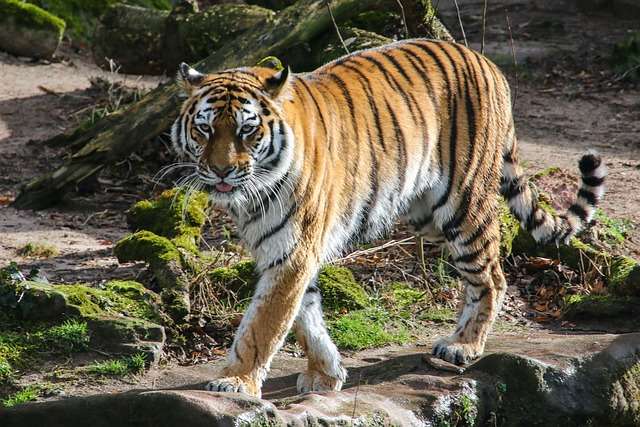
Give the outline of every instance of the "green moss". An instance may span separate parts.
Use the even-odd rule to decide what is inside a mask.
[[[174,261],[180,263],[181,257],[176,245],[168,239],[152,232],[144,230],[129,235],[119,241],[114,248],[114,252],[119,262],[144,261],[148,263],[154,268],[161,267],[168,262]]]
[[[427,310],[420,314],[419,318],[422,320],[429,321],[436,323],[455,323],[456,319],[456,313],[453,309],[445,308],[434,307]]]
[[[16,0],[0,0],[0,22],[5,22],[12,19],[16,24],[29,28],[39,30],[37,29],[53,30],[58,32],[61,38],[65,28],[65,21],[41,8],[31,4]]]
[[[371,10],[360,13],[344,24],[348,27],[353,27],[367,31],[380,34],[388,34],[401,26],[401,16],[397,13],[379,10]]]
[[[312,55],[307,54],[299,58],[287,58],[288,62],[292,62],[296,70],[310,71],[320,66],[343,56],[346,54],[344,47],[334,31],[326,32],[326,35],[313,42],[311,49]],[[392,39],[380,35],[373,32],[367,31],[361,29],[348,27],[343,27],[339,30],[350,52],[359,50],[372,48],[390,43]]]
[[[508,206],[504,200],[501,200],[500,205],[500,224],[501,242],[500,247],[502,256],[507,256],[511,254],[513,249],[513,242],[520,232],[521,231],[519,222],[517,220],[511,213]]]
[[[41,393],[41,389],[36,386],[29,386],[11,395],[2,401],[2,405],[8,408],[21,404],[37,400]]]
[[[59,254],[59,250],[54,246],[49,244],[43,243],[33,243],[29,242],[17,251],[18,255],[25,257],[42,258],[48,258],[56,256]]]
[[[138,202],[129,210],[127,221],[134,231],[146,230],[166,238],[171,239],[176,246],[184,248],[193,252],[197,252],[197,242],[200,237],[201,229],[206,220],[206,209],[208,202],[208,195],[203,192],[195,193],[187,198],[183,192],[173,188],[164,192],[154,200],[146,200]]]
[[[366,308],[369,304],[369,298],[363,288],[355,279],[352,272],[347,268],[328,265],[323,268],[318,277],[318,286],[320,290],[325,310],[338,312],[346,310],[352,310]]]
[[[336,344],[340,349],[353,350],[360,350],[374,347],[378,347],[393,343],[401,344],[409,341],[409,333],[405,326],[399,323],[393,322],[388,313],[376,308],[369,308],[369,309],[353,311],[334,320],[328,322],[329,333]]]
[[[28,0],[28,2],[34,4],[66,21],[68,28],[72,35],[82,40],[87,40],[91,38],[93,31],[97,24],[98,18],[106,11],[109,6],[120,2],[132,5],[158,9],[171,9],[171,0],[64,0]]]
[[[637,260],[624,256],[618,256],[613,258],[610,266],[609,287],[612,292],[617,295],[623,295],[636,296],[640,297],[640,264]]]
[[[640,405],[637,404],[640,402],[640,362],[637,362],[625,371],[619,380],[611,388],[611,393],[612,397],[623,397],[629,404],[624,407],[617,407],[622,412],[617,418],[618,425],[640,425]],[[615,408],[621,399],[614,399],[619,401],[617,402],[611,402]],[[622,392],[622,396],[615,395]]]
[[[538,172],[531,176],[531,180],[534,181],[544,177],[554,175],[562,172],[562,169],[558,167],[549,167],[545,169],[542,169],[544,170]]]
[[[220,267],[213,270],[209,273],[209,277],[216,286],[227,291],[233,292],[239,300],[248,298],[252,295],[258,279],[258,275],[255,269],[255,261],[245,260],[228,267]]]

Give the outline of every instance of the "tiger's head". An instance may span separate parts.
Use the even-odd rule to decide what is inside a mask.
[[[205,188],[213,194],[214,201],[225,202],[251,200],[259,191],[272,185],[288,172],[293,153],[293,135],[283,116],[282,105],[289,75],[289,69],[276,70],[264,67],[240,68],[212,74],[202,74],[182,62],[178,75],[178,80],[187,96],[180,113],[172,128],[172,143],[179,156],[187,160],[194,169],[191,178],[198,188]]]

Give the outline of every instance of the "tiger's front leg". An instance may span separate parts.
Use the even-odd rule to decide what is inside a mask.
[[[263,272],[249,307],[243,317],[227,357],[227,363],[222,372],[222,378],[214,380],[207,384],[207,390],[225,392],[241,392],[257,397],[261,397],[261,386],[267,375],[272,358],[283,343],[299,310],[307,285],[317,273],[318,265],[312,258],[301,253],[294,253],[285,260],[274,261],[275,265]]]

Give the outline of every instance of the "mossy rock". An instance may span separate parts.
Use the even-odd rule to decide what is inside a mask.
[[[137,318],[153,321],[159,321],[159,299],[157,295],[146,289],[139,283],[132,281],[112,281],[107,283],[103,289],[95,288],[80,284],[64,285],[54,285],[27,281],[16,283],[12,283],[3,281],[0,285],[0,306],[12,312],[19,318],[26,320],[54,320],[64,316],[73,317],[119,316]]]
[[[16,0],[0,0],[0,45],[0,49],[15,55],[48,59],[52,57],[62,38],[65,28],[65,22],[56,16],[34,5]]]
[[[131,5],[154,9],[163,9],[167,10],[171,8],[171,0],[28,0],[28,1],[65,20],[71,36],[82,41],[87,41],[91,39],[99,17],[112,5],[119,3],[125,3]]]
[[[565,298],[564,305],[564,318],[573,320],[583,319],[608,320],[615,318],[628,318],[640,327],[640,319],[637,315],[640,311],[640,298],[605,295],[572,295]]]
[[[239,301],[251,297],[255,289],[259,277],[256,269],[255,262],[250,260],[244,260],[228,267],[220,267],[213,270],[209,273],[209,278],[213,283],[226,291],[233,292]]]
[[[172,189],[161,193],[156,199],[139,201],[131,207],[128,212],[127,221],[132,230],[136,231],[145,230],[165,238],[171,239],[175,245],[193,252],[197,252],[197,241],[200,237],[201,229],[206,220],[206,210],[208,203],[208,195],[202,191],[191,195],[187,198],[183,192],[177,189]]]
[[[195,13],[188,11],[176,11],[170,15],[166,22],[163,46],[163,62],[165,69],[169,72],[175,72],[181,62],[195,63],[205,58],[228,43],[232,43],[240,35],[246,31],[259,26],[267,28],[276,15],[272,10],[253,5],[235,4],[215,4],[201,12]]]
[[[114,248],[114,252],[120,263],[139,261],[145,261],[153,268],[161,268],[170,262],[181,263],[181,258],[180,253],[177,247],[172,241],[165,237],[160,236],[150,231],[142,230],[129,235],[118,241]]]
[[[615,256],[612,260],[610,267],[609,288],[612,293],[623,296],[633,296],[640,297],[640,265],[637,260],[626,256]]]
[[[109,60],[115,59],[122,73],[135,74],[162,74],[165,70],[162,44],[166,21],[170,12],[166,10],[152,10],[145,8],[123,4],[115,4],[107,9],[100,19],[100,22],[96,29],[92,44],[93,57],[95,62],[101,67],[108,70],[111,66]]]
[[[326,311],[332,311],[339,312],[347,310],[353,310],[365,308],[369,306],[369,297],[361,285],[355,279],[352,272],[348,268],[329,265],[323,268],[318,275],[317,284],[320,290],[323,306]]]

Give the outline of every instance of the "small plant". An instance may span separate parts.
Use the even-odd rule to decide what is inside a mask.
[[[8,408],[17,405],[36,400],[40,395],[41,391],[39,387],[35,386],[29,386],[11,395],[2,401],[2,405]]]
[[[627,219],[622,219],[612,218],[606,215],[601,209],[596,209],[595,220],[603,226],[600,230],[599,228],[600,237],[606,242],[613,245],[620,244],[624,242],[633,226],[631,221]]]
[[[13,370],[7,360],[1,357],[0,358],[0,384],[8,382],[12,377],[13,375]]]
[[[88,349],[89,339],[87,323],[76,320],[69,320],[60,325],[52,327],[44,333],[45,340],[57,350],[67,353],[83,351]]]
[[[618,73],[618,79],[639,80],[640,78],[640,32],[634,32],[622,41],[614,46],[611,61],[615,71]]]
[[[33,243],[29,242],[17,251],[18,255],[25,257],[34,258],[49,258],[59,255],[59,250],[54,246],[49,244],[43,243]]]
[[[105,376],[122,377],[131,374],[138,374],[144,372],[146,364],[146,355],[142,353],[138,353],[131,356],[119,359],[110,360],[101,362],[97,362],[87,367],[87,371],[88,373],[100,376]]]

